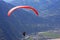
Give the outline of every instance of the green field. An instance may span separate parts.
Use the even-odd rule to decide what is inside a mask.
[[[39,35],[41,35],[52,38],[60,38],[60,34],[55,33],[51,32],[53,33],[49,32],[44,32]]]

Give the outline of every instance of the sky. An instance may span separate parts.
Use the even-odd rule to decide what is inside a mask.
[[[4,0],[2,1],[9,2],[7,3],[14,1],[12,0]]]

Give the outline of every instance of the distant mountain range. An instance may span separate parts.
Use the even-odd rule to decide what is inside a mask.
[[[43,0],[45,1],[41,0],[33,0],[35,1],[29,0],[16,0],[18,1],[15,0],[10,3],[11,4],[16,6],[19,5],[27,5],[32,6],[38,10],[40,18],[41,17],[47,17],[51,16],[60,15],[60,0]],[[22,4],[22,2],[23,2],[23,3]]]

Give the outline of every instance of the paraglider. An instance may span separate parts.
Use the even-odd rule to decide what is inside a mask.
[[[36,15],[38,15],[38,13],[36,9],[30,6],[18,6],[14,7],[8,11],[8,16],[10,16],[14,10],[15,11],[16,9],[23,8],[30,9],[35,12]]]
[[[26,34],[26,32],[23,32],[23,36],[27,35]]]
[[[32,9],[30,10],[34,11],[35,14],[38,15],[38,13],[36,9],[30,6],[17,6],[15,7],[14,7],[8,11],[8,15],[9,17],[12,13],[13,12],[17,9],[21,8]],[[26,32],[24,32],[21,34],[25,37],[26,36]]]

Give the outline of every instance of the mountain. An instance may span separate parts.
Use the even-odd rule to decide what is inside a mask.
[[[0,40],[17,40],[17,39],[13,33],[13,32],[10,27],[11,26],[8,22],[7,19],[8,21],[7,17],[8,18],[7,14],[8,10],[10,10],[13,6],[14,8],[14,6],[3,1],[0,1]],[[5,19],[6,19],[6,20],[5,21]]]
[[[59,12],[60,8],[60,0],[43,0],[45,1],[41,0],[33,0],[35,1],[29,0],[16,0],[18,1],[15,0],[9,4],[16,5],[16,6],[19,5],[27,5],[32,6],[38,10],[40,18],[41,17],[47,17],[56,15],[60,15],[60,10]],[[23,2],[23,3],[22,4],[22,2]]]
[[[7,3],[3,1],[0,1],[0,6],[1,4],[0,9],[0,29],[3,31],[0,35],[6,36],[5,37],[5,39],[3,40],[7,39],[5,40],[18,40],[22,37],[22,33],[25,32],[28,34],[29,34],[42,31],[46,31],[50,30],[59,29],[60,27],[59,28],[60,24],[60,15],[51,16],[46,18],[41,17],[37,16],[31,12],[28,12],[22,9],[18,9],[12,13],[12,14],[9,18],[7,15],[8,11],[13,7],[16,7],[14,5]],[[4,34],[5,35],[3,35],[3,34]],[[2,36],[0,36],[0,37],[1,37]],[[1,38],[1,40],[2,40],[2,39]]]
[[[29,12],[24,11],[23,9],[19,9],[16,11],[9,17],[7,15],[8,12],[11,8],[14,7],[14,5],[12,5],[3,1],[0,1],[0,4],[1,6],[0,6],[0,29],[1,29],[1,31],[4,31],[0,34],[1,36],[0,36],[1,38],[0,38],[2,40],[2,36],[4,36],[5,39],[4,40],[17,40],[20,39],[21,36],[21,37],[23,32],[26,31],[27,33],[30,33],[35,31],[34,29],[35,29],[34,27],[33,28],[32,27],[30,27],[30,25],[29,26],[27,26],[25,24],[32,24],[35,23],[35,20],[36,22],[38,21],[36,18],[39,18],[37,16],[33,16],[32,13],[29,13]],[[17,13],[19,13],[17,14]],[[22,13],[20,14],[20,13]],[[31,30],[31,29],[33,29]],[[26,14],[25,14],[26,13]],[[35,18],[36,17],[36,18]]]

